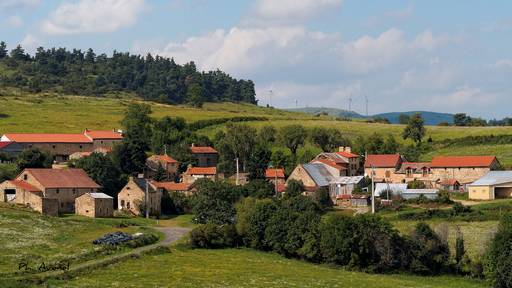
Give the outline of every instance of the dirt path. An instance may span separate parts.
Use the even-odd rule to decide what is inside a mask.
[[[55,271],[26,275],[23,277],[17,278],[18,280],[38,278],[42,280],[50,278],[55,278],[68,273],[74,273],[106,266],[117,263],[125,259],[139,256],[144,253],[160,247],[165,247],[179,240],[188,233],[192,229],[179,227],[152,227],[156,230],[164,234],[164,239],[154,244],[136,248],[128,252],[123,253],[100,259],[96,259],[73,265],[72,262],[68,271]]]

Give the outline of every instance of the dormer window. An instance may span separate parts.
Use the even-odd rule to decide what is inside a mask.
[[[26,174],[23,175],[23,180],[27,181],[26,180],[28,179],[28,175]]]

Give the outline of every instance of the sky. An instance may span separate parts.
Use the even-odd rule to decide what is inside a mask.
[[[20,44],[31,54],[38,47],[92,48],[98,53],[111,54],[114,50],[139,54],[151,53],[174,58],[179,64],[194,61],[199,69],[206,70],[220,69],[237,78],[254,80],[260,105],[270,104],[279,108],[314,107],[319,106],[348,109],[350,100],[352,110],[365,115],[367,98],[369,114],[394,111],[422,110],[453,113],[464,112],[476,117],[499,118],[511,116],[512,96],[512,1],[434,0],[427,1],[397,0],[376,1],[366,0],[72,0],[56,1],[30,0],[0,0],[0,40],[6,41],[10,49]]]

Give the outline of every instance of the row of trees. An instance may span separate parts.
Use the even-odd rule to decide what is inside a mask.
[[[18,46],[9,52],[6,48],[5,42],[0,42],[0,62],[6,66],[9,72],[0,76],[0,85],[24,88],[33,92],[50,91],[89,96],[98,96],[113,92],[133,92],[147,100],[169,103],[188,103],[194,105],[200,105],[204,102],[227,101],[238,101],[256,104],[254,84],[251,80],[238,80],[219,70],[206,72],[199,72],[193,61],[183,65],[176,64],[173,59],[149,54],[145,56],[135,55],[114,51],[111,57],[104,54],[97,55],[91,48],[85,52],[75,49],[69,51],[64,48],[56,48],[46,49],[39,47],[34,56],[27,54],[22,47]]]

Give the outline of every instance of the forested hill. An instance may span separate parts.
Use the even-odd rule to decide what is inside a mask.
[[[8,52],[5,42],[0,42],[0,86],[8,86],[22,88],[32,92],[50,91],[89,96],[100,96],[110,92],[124,92],[135,93],[144,99],[173,104],[189,103],[195,105],[199,105],[204,102],[233,101],[256,103],[254,84],[251,80],[238,80],[219,70],[207,72],[198,71],[193,62],[181,65],[176,64],[173,59],[148,54],[144,56],[115,52],[110,57],[105,54],[96,55],[92,49],[84,51],[74,49],[70,52],[64,48],[54,48],[48,49],[38,48],[34,56],[28,55],[20,45]]]

